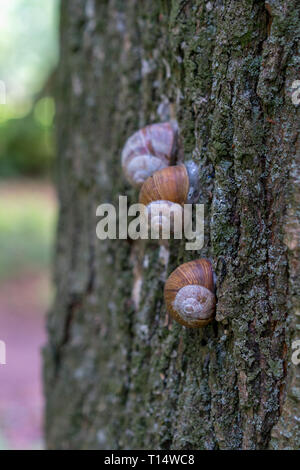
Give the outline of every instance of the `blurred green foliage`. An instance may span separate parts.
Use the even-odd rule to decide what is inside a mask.
[[[55,151],[53,135],[53,120],[55,112],[55,106],[51,94],[53,93],[51,75],[57,63],[58,55],[58,14],[59,0],[1,0],[0,9],[0,177],[17,176],[35,176],[48,174],[51,167]]]
[[[21,276],[26,272],[39,272],[48,267],[51,261],[53,241],[56,223],[56,205],[54,197],[50,189],[46,187],[42,184],[35,187],[32,182],[24,183],[21,182],[8,185],[0,185],[0,198],[2,202],[0,205],[0,244],[1,248],[0,257],[0,280],[6,278],[11,278],[15,276]]]
[[[53,128],[52,120],[47,122],[45,116],[44,121],[33,112],[21,119],[14,119],[3,122],[0,126],[0,177],[21,176],[35,176],[49,173],[52,163],[54,155]]]

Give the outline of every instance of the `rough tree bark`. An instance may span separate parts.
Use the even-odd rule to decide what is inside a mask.
[[[299,1],[271,0],[267,3],[259,0],[102,0],[63,0],[61,10],[61,56],[57,80],[58,183],[60,206],[55,277],[57,293],[48,321],[49,341],[45,350],[46,432],[48,448],[161,449],[299,449],[300,439],[298,411],[300,398],[299,370],[292,360],[292,343],[299,338],[300,287],[299,258],[299,145],[296,127],[300,107],[292,102],[293,83],[299,76]],[[137,192],[124,182],[120,164],[120,151],[127,137],[140,126],[171,118],[177,118],[186,158],[193,158],[201,170],[201,194],[198,201],[205,204],[205,245],[200,252],[185,252],[184,241],[170,241],[168,249],[153,241],[144,243],[127,240],[98,241],[96,237],[96,207],[103,202],[118,204],[118,195],[128,195],[130,202],[137,202]],[[167,275],[181,263],[200,257],[211,258],[217,275],[217,321],[199,331],[186,329],[168,319],[163,301],[163,286]]]

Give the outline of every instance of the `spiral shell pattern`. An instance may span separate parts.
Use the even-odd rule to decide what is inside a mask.
[[[180,204],[169,201],[163,200],[157,200],[149,203],[145,208],[145,216],[147,220],[148,226],[149,231],[151,231],[151,238],[158,239],[159,238],[166,239],[170,239],[170,233],[174,233],[174,239],[182,237],[183,209]]]
[[[140,187],[146,179],[157,171],[170,165],[172,157],[176,149],[176,132],[173,126],[168,122],[149,125],[141,129],[132,135],[127,141],[122,152],[122,167],[127,179],[133,186]]]
[[[165,285],[164,295],[167,308],[171,316],[179,323],[187,327],[201,327],[206,325],[211,322],[214,316],[216,301],[214,293],[214,286],[213,271],[210,262],[204,258],[186,263],[178,267],[169,277]]]

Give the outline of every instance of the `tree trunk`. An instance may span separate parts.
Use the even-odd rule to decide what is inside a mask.
[[[58,186],[60,205],[55,273],[56,297],[48,321],[49,341],[45,350],[46,434],[48,448],[62,449],[231,449],[300,448],[300,434],[296,416],[300,399],[299,368],[292,359],[300,313],[299,233],[300,169],[296,126],[299,109],[293,98],[293,84],[297,77],[297,27],[300,2],[247,0],[156,0],[63,0],[61,10],[61,56],[57,80]],[[130,203],[137,202],[138,192],[125,183],[120,164],[120,152],[127,138],[141,126],[170,119],[177,119],[186,159],[191,158],[198,164],[201,174],[201,194],[198,202],[205,204],[205,245],[199,252],[185,250],[185,240],[171,240],[166,247],[155,241],[108,240],[100,242],[96,237],[96,207],[102,202],[112,202],[117,208],[119,195],[128,195]],[[217,300],[216,321],[201,329],[186,329],[168,318],[163,300],[163,289],[166,278],[180,263],[206,256],[212,261],[217,277]]]

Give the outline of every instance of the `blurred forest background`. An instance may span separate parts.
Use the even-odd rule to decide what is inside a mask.
[[[0,339],[6,343],[7,365],[0,365],[0,449],[30,449],[43,447],[42,434],[42,414],[41,365],[40,350],[45,338],[44,328],[45,316],[51,297],[51,260],[56,218],[56,199],[52,183],[54,175],[53,165],[55,150],[53,121],[55,113],[52,84],[58,57],[59,0],[1,0],[0,7],[0,239]]]

